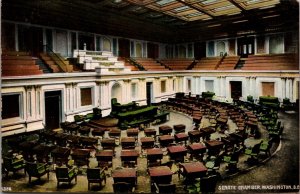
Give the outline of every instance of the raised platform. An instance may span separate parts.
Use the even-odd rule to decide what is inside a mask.
[[[118,123],[118,119],[117,118],[107,117],[103,117],[105,118],[101,118],[98,120],[94,120],[90,121],[90,124],[101,127],[117,127]]]

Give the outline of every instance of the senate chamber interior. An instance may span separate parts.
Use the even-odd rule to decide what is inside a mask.
[[[105,193],[299,193],[299,2],[295,0],[63,0],[2,0],[1,15],[1,174],[2,192],[21,193],[88,193],[92,192]]]

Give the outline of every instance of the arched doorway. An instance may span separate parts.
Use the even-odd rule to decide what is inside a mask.
[[[112,85],[111,94],[111,98],[116,98],[119,103],[123,102],[122,101],[122,89],[120,84],[118,83],[114,83],[113,87]]]
[[[105,38],[103,38],[103,50],[106,51],[111,51],[111,41],[109,39]]]
[[[217,45],[217,55],[219,56],[223,56],[225,53],[225,44],[222,40],[221,42],[218,42]]]
[[[142,45],[139,43],[137,43],[136,46],[136,57],[142,57]]]

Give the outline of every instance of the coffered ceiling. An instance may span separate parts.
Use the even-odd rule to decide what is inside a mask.
[[[201,41],[214,38],[221,38],[242,35],[283,31],[298,30],[299,10],[299,3],[295,0],[63,0],[2,0],[3,19],[47,25],[52,26],[64,27],[70,29],[115,35],[125,37],[166,42]]]

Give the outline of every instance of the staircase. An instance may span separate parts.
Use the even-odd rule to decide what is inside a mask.
[[[73,65],[69,64],[69,61],[63,57],[58,53],[54,53],[53,50],[46,45],[44,45],[44,49],[47,51],[43,53],[40,53],[40,58],[42,61],[43,62],[48,65],[48,66],[52,71],[53,73],[64,72],[73,72]]]
[[[98,51],[78,50],[74,50],[74,56],[72,57],[77,57],[79,62],[79,64],[83,65],[83,70],[88,71],[94,71],[96,70],[100,72],[113,72],[117,73],[122,72],[131,72],[130,68],[124,65],[125,61],[120,61],[119,62],[118,57],[113,56],[113,53],[108,51]]]
[[[46,64],[40,59],[36,59],[36,63],[40,68],[43,72],[44,73],[52,73],[53,72],[51,68],[49,68],[47,64]]]
[[[46,65],[50,68],[53,73],[56,73],[63,72],[63,71],[55,62],[47,53],[40,53],[40,59],[41,59],[43,63],[48,64]]]
[[[242,69],[245,63],[245,58],[240,58],[240,59],[234,69]]]

